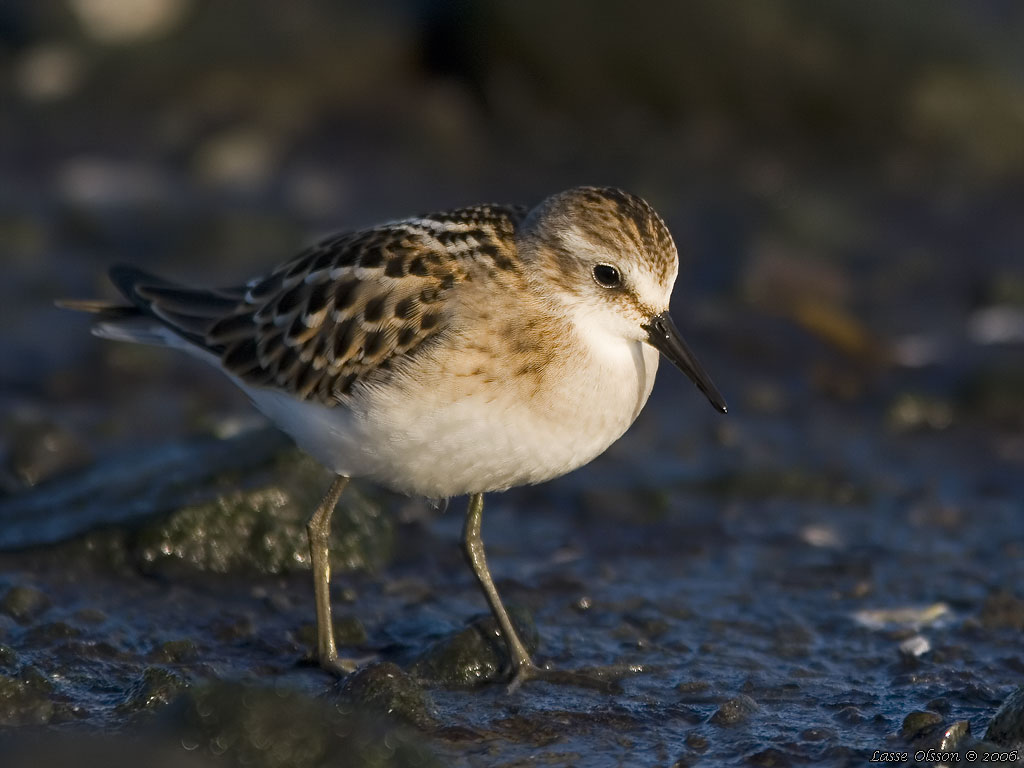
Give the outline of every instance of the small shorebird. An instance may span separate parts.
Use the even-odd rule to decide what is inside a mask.
[[[530,679],[572,680],[573,675],[541,669],[532,662],[499,597],[486,563],[481,534],[483,493],[554,479],[593,460],[619,438],[637,417],[653,388],[660,352],[690,377],[718,411],[726,412],[724,400],[681,337],[667,310],[678,267],[677,249],[663,221],[646,201],[614,188],[579,187],[549,197],[534,207],[484,205],[419,216],[328,238],[270,272],[243,285],[209,289],[185,287],[125,266],[111,268],[110,277],[128,302],[67,301],[62,306],[96,313],[95,334],[106,338],[181,348],[223,369],[263,413],[338,477],[307,524],[316,604],[318,663],[338,675],[351,671],[355,663],[337,656],[331,621],[328,544],[332,513],[350,477],[365,478],[402,493],[438,498],[470,494],[463,536],[464,551],[508,646],[513,686]]]

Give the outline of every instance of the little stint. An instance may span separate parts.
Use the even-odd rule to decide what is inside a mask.
[[[350,477],[363,478],[406,494],[437,498],[470,495],[463,536],[464,551],[508,646],[513,686],[530,679],[573,680],[573,675],[536,667],[511,622],[491,578],[480,533],[484,493],[551,480],[591,461],[622,435],[638,416],[652,389],[661,353],[690,377],[718,411],[726,412],[726,403],[684,341],[667,311],[678,268],[677,249],[663,221],[646,201],[614,188],[579,187],[550,196],[534,207],[480,205],[410,218],[328,238],[265,275],[242,285],[208,289],[181,286],[127,266],[113,267],[109,276],[128,302],[68,301],[63,306],[95,313],[94,333],[105,338],[180,348],[222,368],[268,418],[337,476],[307,525],[314,580],[319,664],[338,674],[353,670],[354,662],[338,657],[332,630],[328,549],[331,515]]]

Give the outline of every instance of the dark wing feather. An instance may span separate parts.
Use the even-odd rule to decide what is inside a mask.
[[[111,269],[111,279],[135,306],[163,322],[187,340],[217,355],[227,370],[249,384],[281,389],[298,397],[332,405],[345,400],[358,383],[385,376],[395,361],[411,356],[447,328],[443,298],[462,281],[520,269],[514,246],[515,228],[526,212],[518,207],[480,206],[424,216],[330,238],[307,250],[269,274],[242,287],[207,290],[183,287],[126,266]]]
[[[211,324],[228,312],[232,312],[239,302],[238,297],[231,295],[240,289],[203,289],[184,287],[128,265],[115,265],[109,271],[110,279],[122,294],[139,310],[160,320],[185,339],[205,348],[205,333]]]

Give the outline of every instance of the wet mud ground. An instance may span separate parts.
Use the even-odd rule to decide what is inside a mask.
[[[338,683],[309,664],[313,609],[301,528],[304,514],[330,479],[267,431],[243,432],[218,459],[201,452],[196,476],[190,451],[171,451],[171,473],[188,479],[188,502],[166,493],[125,514],[132,517],[60,543],[0,555],[0,718],[12,754],[61,760],[61,750],[111,749],[121,759],[133,749],[165,751],[173,763],[287,765],[685,765],[703,763],[861,765],[873,751],[974,745],[1024,673],[1024,603],[1014,590],[1022,581],[1021,475],[985,454],[987,437],[969,428],[893,436],[856,409],[823,406],[795,417],[806,427],[796,436],[786,415],[704,415],[688,383],[666,371],[648,411],[630,435],[592,465],[552,484],[489,497],[483,534],[500,590],[526,628],[535,625],[538,660],[619,681],[613,693],[534,683],[510,694],[500,680],[500,648],[458,544],[464,499],[444,511],[362,487],[344,499],[337,515],[334,591],[339,632],[348,655],[372,659],[364,670]],[[68,493],[67,484],[112,483],[102,461],[93,476],[74,474],[0,503],[0,518],[11,520],[48,494],[89,511],[90,493]],[[78,740],[95,733],[120,734],[116,747],[83,747]],[[949,728],[967,721],[970,735],[950,741]],[[259,738],[269,727],[279,727],[289,739]],[[239,460],[240,444],[257,447]]]

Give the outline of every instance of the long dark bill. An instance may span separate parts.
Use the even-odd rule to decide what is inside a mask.
[[[668,312],[667,311],[652,318],[651,322],[642,327],[648,332],[648,343],[667,357],[670,361],[690,378],[708,399],[714,408],[722,413],[727,413],[727,405],[724,398],[715,386],[693,353],[686,344]]]

